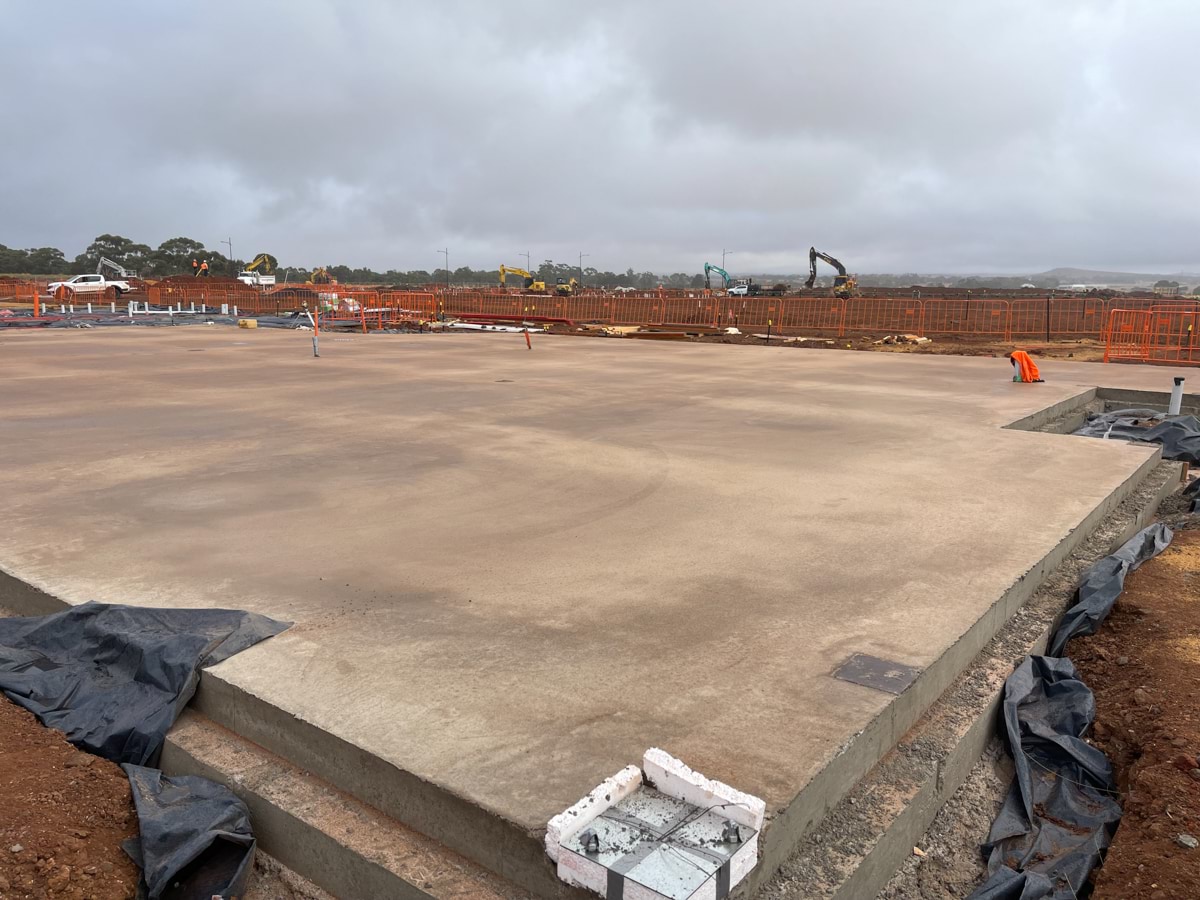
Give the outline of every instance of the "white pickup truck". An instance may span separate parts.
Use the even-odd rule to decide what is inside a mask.
[[[47,288],[51,296],[57,296],[60,288],[73,295],[102,294],[111,288],[118,298],[122,293],[131,291],[131,287],[127,281],[121,280],[109,280],[100,274],[81,274],[64,281],[50,283]]]
[[[251,286],[262,287],[275,286],[277,277],[273,274],[268,275],[250,271],[241,271],[237,277],[238,281]]]

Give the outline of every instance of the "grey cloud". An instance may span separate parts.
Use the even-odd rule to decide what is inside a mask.
[[[1031,271],[1060,264],[1145,270],[1198,269],[1195,90],[1190,57],[1200,38],[1200,9],[1183,0],[1150,3],[1062,0],[739,2],[515,0],[511,2],[217,2],[200,5],[0,2],[0,14],[17,36],[0,56],[7,138],[0,147],[0,243],[24,246],[53,244],[73,255],[99,231],[116,231],[147,243],[186,233],[211,245],[231,234],[240,254],[266,249],[295,263],[344,262],[382,268],[434,268],[437,247],[451,246],[452,264],[517,263],[520,250],[568,262],[582,249],[596,266],[693,271],[728,246],[738,270],[800,271],[808,244],[829,248],[859,271]]]

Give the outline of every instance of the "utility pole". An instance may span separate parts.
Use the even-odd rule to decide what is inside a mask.
[[[724,248],[722,251],[722,269],[725,270],[725,261],[727,253],[732,253],[732,251],[728,251]]]
[[[226,240],[218,242],[228,246],[229,254],[229,259],[232,263],[233,258],[231,236]]]
[[[446,283],[447,291],[450,287],[450,278],[449,255],[448,247],[445,249],[436,251],[444,255],[445,259]]]
[[[583,285],[583,280],[582,259],[586,257],[590,257],[590,254],[579,252],[579,286],[582,287]]]
[[[526,270],[532,274],[531,261],[531,254],[528,250],[525,253],[517,255],[525,255],[527,263]]]

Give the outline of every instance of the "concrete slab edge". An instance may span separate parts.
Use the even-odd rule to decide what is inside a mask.
[[[959,789],[997,730],[1004,683],[1016,658],[1042,652],[1072,598],[1077,578],[1072,576],[1066,591],[1039,591],[986,646],[969,667],[959,674],[946,693],[801,843],[775,880],[787,879],[790,870],[802,871],[808,896],[825,900],[856,900],[877,895],[917,844],[944,803]],[[1159,463],[1146,479],[1144,496],[1131,495],[1134,509],[1115,508],[1108,518],[1119,525],[1105,541],[1090,541],[1063,563],[1080,572],[1115,549],[1152,521],[1159,504],[1179,486],[1179,463]],[[871,822],[863,831],[875,831],[875,840],[861,853],[847,845],[845,821],[855,817]],[[901,756],[914,748],[934,755],[936,761],[915,771]],[[776,882],[765,886],[764,896],[782,895],[787,891]],[[873,818],[871,798],[883,798],[883,814]],[[1093,534],[1104,531],[1105,522]]]
[[[568,891],[547,859],[542,834],[533,834],[502,817],[384,760],[241,689],[212,672],[205,672],[191,706],[218,724],[332,784],[336,788],[444,845],[538,896],[557,897]]]
[[[408,898],[468,896],[486,900],[525,896],[522,891],[436,842],[390,819],[191,710],[186,710],[167,738],[161,765],[168,774],[200,775],[229,786],[248,805],[261,848],[287,866],[337,897],[385,897]]]
[[[790,803],[770,820],[764,830],[763,851],[759,867],[751,875],[746,889],[752,892],[768,880],[823,817],[870,771],[946,690],[1020,607],[1031,597],[1048,574],[1054,571],[1141,482],[1161,461],[1156,451],[1034,566],[1016,581],[975,623],[875,719],[813,778]]]

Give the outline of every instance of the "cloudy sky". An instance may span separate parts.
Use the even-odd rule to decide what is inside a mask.
[[[448,246],[453,266],[487,267],[550,258],[610,269],[697,271],[728,248],[731,271],[794,272],[804,268],[810,243],[835,254],[854,271],[1027,272],[1063,265],[1147,271],[1200,270],[1200,5],[1193,0],[745,0],[424,0],[211,0],[205,3],[0,0],[7,35],[0,61],[4,139],[0,144],[0,243],[23,247],[53,245],[73,256],[101,231],[153,244],[181,234],[213,246],[230,236],[238,257],[269,250],[285,264],[342,263],[401,269],[438,267]]]

